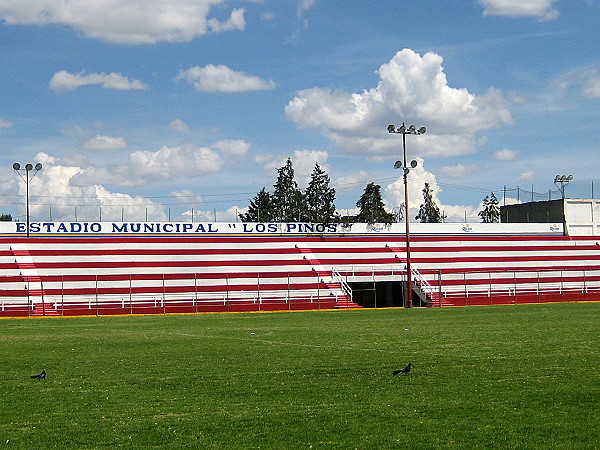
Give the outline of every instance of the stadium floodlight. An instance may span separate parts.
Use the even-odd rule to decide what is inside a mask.
[[[559,189],[561,193],[562,199],[565,199],[565,191],[567,186],[569,182],[573,180],[573,175],[556,175],[554,179],[554,183]]]
[[[406,241],[406,259],[407,281],[407,307],[412,308],[412,276],[410,250],[410,239],[408,193],[407,177],[411,168],[415,169],[419,163],[415,160],[410,161],[410,168],[407,164],[406,151],[406,135],[409,134],[420,135],[426,133],[426,128],[422,125],[418,130],[415,125],[411,125],[407,128],[404,122],[399,128],[391,124],[387,127],[388,133],[402,134],[403,138],[403,161],[396,161],[394,168],[399,169],[403,169],[404,191],[405,207]]]
[[[43,167],[41,163],[36,163],[35,168],[31,163],[27,163],[24,169],[22,169],[20,164],[16,162],[12,166],[14,171],[18,174],[25,183],[26,187],[26,235],[29,239],[30,235],[29,225],[30,223],[29,192],[29,183],[35,176]],[[25,177],[20,173],[23,171],[25,172]],[[32,174],[29,173],[34,170],[36,171]]]

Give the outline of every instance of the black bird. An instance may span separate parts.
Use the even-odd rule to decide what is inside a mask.
[[[398,370],[395,370],[391,373],[395,376],[401,373],[403,374],[407,374],[410,372],[412,365],[412,363],[409,363],[407,366],[402,369]]]
[[[40,374],[36,375],[32,375],[31,378],[34,379],[42,380],[43,378],[45,381],[46,376],[46,372],[44,369]]]

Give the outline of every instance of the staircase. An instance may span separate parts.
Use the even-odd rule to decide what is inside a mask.
[[[296,247],[299,251],[312,267],[322,281],[331,292],[330,295],[336,295],[336,303],[334,308],[338,309],[361,308],[361,306],[352,301],[352,291],[349,285],[345,282],[343,278],[334,268],[331,270],[327,270],[321,263],[310,248],[306,247],[302,244],[296,244]]]
[[[28,292],[29,302],[33,308],[32,316],[58,316],[61,314],[50,304],[46,305],[44,299],[45,294],[42,281],[38,273],[32,258],[26,244],[13,244],[10,248],[14,257],[25,286]]]
[[[427,279],[423,277],[421,273],[411,264],[412,286],[413,294],[419,298],[421,305],[428,306],[439,306],[439,291],[432,286]],[[387,243],[386,246],[390,251],[394,253],[396,258],[405,263],[407,258],[399,256],[406,254],[405,249],[401,248],[396,244]]]

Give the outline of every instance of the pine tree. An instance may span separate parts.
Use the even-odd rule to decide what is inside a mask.
[[[291,158],[288,158],[285,165],[278,169],[278,177],[274,186],[274,191],[271,198],[272,202],[274,221],[281,222],[291,222],[300,221],[304,215],[303,195],[294,179],[294,170]]]
[[[11,214],[7,214],[3,213],[4,214],[0,214],[0,221],[12,221],[12,216]]]
[[[253,200],[252,199],[246,214],[239,214],[240,220],[243,222],[270,222],[274,221],[274,218],[271,195],[263,187],[259,193],[257,193]]]
[[[329,186],[330,178],[321,168],[318,163],[316,163],[311,176],[311,179],[304,193],[304,208],[305,216],[303,220],[310,223],[318,223],[329,224],[337,221],[338,219],[334,202],[335,200],[335,190]]]
[[[360,223],[385,223],[390,224],[396,221],[396,215],[385,210],[385,206],[382,199],[381,190],[381,186],[372,183],[370,183],[366,186],[365,191],[355,205],[361,209],[355,220]]]
[[[424,201],[420,206],[419,213],[415,218],[422,223],[440,223],[447,217],[441,213],[439,208],[433,200],[433,195],[429,183],[425,183],[423,191],[423,195]]]
[[[498,223],[500,214],[498,203],[498,200],[492,191],[491,196],[486,196],[483,202],[483,210],[478,213],[482,220],[482,223]]]

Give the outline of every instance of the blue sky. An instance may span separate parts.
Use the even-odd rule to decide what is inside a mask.
[[[402,181],[392,165],[401,155],[402,136],[387,134],[387,125],[405,123],[428,127],[425,136],[407,136],[408,157],[421,163],[409,176],[411,216],[416,215],[425,181],[432,185],[436,200],[451,221],[476,221],[482,199],[492,191],[501,198],[504,186],[545,193],[556,188],[552,181],[557,174],[572,174],[575,180],[567,187],[568,196],[590,198],[594,181],[596,198],[600,192],[597,158],[600,140],[600,0],[502,0],[414,1],[238,0],[88,0],[80,3],[55,0],[0,0],[0,97],[0,209],[23,221],[25,184],[12,169],[12,163],[42,162],[44,167],[30,183],[32,220],[98,220],[101,212],[103,220],[188,220],[203,221],[233,221],[262,187],[272,188],[278,168],[291,156],[299,185],[304,186],[316,161],[326,169],[337,192],[337,208],[351,212],[368,182],[380,183],[388,208],[396,208],[404,202]]]

